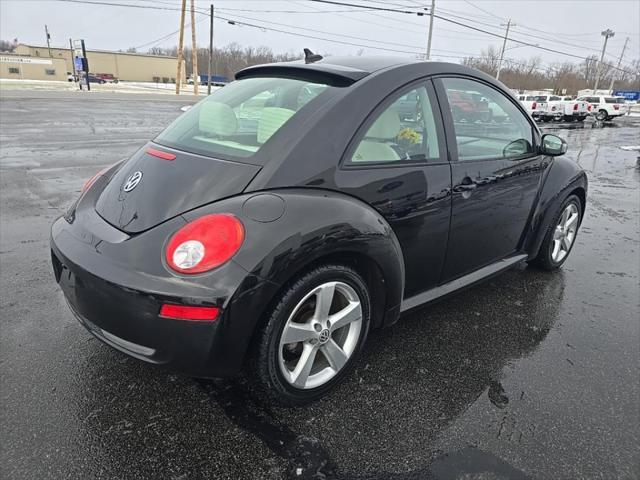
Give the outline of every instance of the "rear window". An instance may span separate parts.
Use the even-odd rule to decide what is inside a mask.
[[[547,96],[535,96],[534,99],[535,101],[542,102],[546,102],[547,100]]]
[[[329,87],[325,84],[308,82],[303,80],[283,78],[259,77],[235,81],[215,92],[180,116],[153,140],[159,144],[185,151],[217,157],[247,158],[255,155],[271,137],[295,116],[299,110]]]
[[[551,96],[549,99],[549,101],[558,101],[562,100],[561,97],[555,96]]]
[[[536,101],[536,97],[532,96],[527,96],[525,101]]]

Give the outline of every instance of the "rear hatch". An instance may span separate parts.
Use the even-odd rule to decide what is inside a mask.
[[[574,101],[573,104],[573,110],[574,112],[583,113],[587,113],[588,111],[589,104],[587,102],[583,101]],[[574,106],[577,105],[577,107]]]
[[[173,150],[150,143],[134,155],[110,180],[100,195],[96,203],[96,210],[101,217],[117,228],[128,233],[139,233],[190,210],[221,199],[241,193],[259,171],[259,166],[229,161]],[[155,154],[147,152],[155,150]]]

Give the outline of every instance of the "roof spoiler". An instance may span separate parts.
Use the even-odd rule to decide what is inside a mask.
[[[339,65],[335,65],[325,62],[308,64],[299,62],[273,63],[248,67],[236,73],[235,78],[239,79],[262,76],[289,78],[311,81],[341,87],[346,87],[367,76],[370,73],[364,71]]]

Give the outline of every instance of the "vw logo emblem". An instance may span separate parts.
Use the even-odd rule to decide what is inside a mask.
[[[141,171],[137,171],[130,176],[129,176],[124,185],[123,184],[123,189],[125,192],[129,192],[136,188],[138,184],[139,184],[141,180],[143,175]]]
[[[326,343],[329,339],[330,339],[331,335],[330,331],[327,329],[325,329],[321,331],[319,335],[319,343],[322,344]]]

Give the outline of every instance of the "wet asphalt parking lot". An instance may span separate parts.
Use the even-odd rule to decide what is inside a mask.
[[[110,94],[83,95],[76,92],[3,92],[0,98],[0,178],[1,446],[0,475],[8,479],[82,478],[163,479],[391,479],[631,479],[640,478],[640,310],[639,152],[620,148],[640,145],[640,119],[625,118],[608,125],[545,125],[569,141],[569,156],[587,169],[590,185],[587,213],[572,253],[561,272],[549,273],[522,266],[436,304],[409,313],[391,329],[373,332],[353,375],[326,398],[308,407],[291,409],[272,406],[252,394],[243,380],[197,381],[130,359],[99,342],[81,327],[69,311],[50,269],[49,224],[69,206],[85,181],[99,169],[131,154],[179,113],[179,106],[192,102],[167,96]]]

